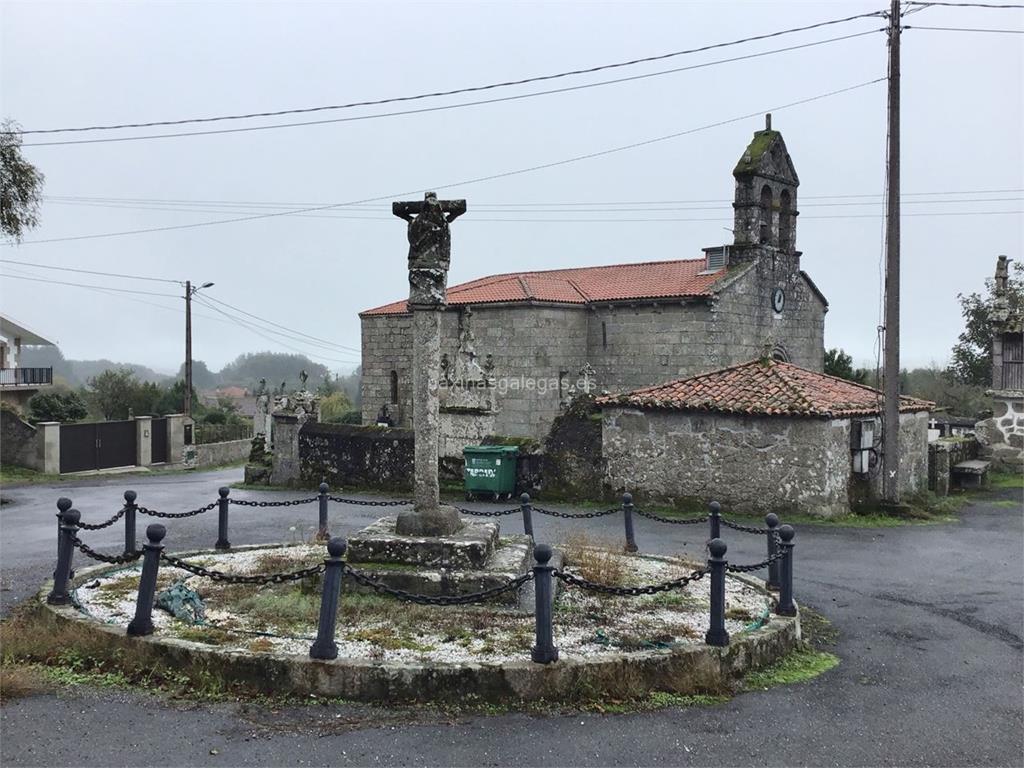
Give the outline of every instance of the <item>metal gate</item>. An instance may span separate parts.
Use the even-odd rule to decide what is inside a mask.
[[[103,422],[79,424],[62,424],[60,428],[60,472],[64,473],[135,465],[137,457],[136,450],[136,426],[133,420],[125,421]]]
[[[168,427],[166,418],[153,418],[151,425],[151,461],[154,463],[166,463],[168,460],[168,444],[167,433]]]

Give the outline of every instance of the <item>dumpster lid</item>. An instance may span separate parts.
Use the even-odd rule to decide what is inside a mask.
[[[518,454],[518,446],[492,445],[474,445],[472,446],[464,446],[463,451],[464,454]]]

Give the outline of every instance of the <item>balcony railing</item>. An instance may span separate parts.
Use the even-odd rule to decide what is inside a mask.
[[[22,367],[18,368],[0,368],[0,386],[7,387],[26,387],[52,384],[52,367]]]

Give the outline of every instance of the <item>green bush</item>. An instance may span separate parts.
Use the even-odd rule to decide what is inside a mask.
[[[87,418],[87,405],[73,390],[65,393],[55,392],[47,392],[34,395],[28,402],[28,420],[32,423],[52,421],[61,422],[72,422]]]

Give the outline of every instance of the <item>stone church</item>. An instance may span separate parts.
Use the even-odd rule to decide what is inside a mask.
[[[735,167],[734,242],[704,249],[700,258],[498,274],[450,287],[442,324],[441,420],[443,456],[461,456],[461,447],[490,434],[542,439],[577,391],[617,392],[660,383],[760,357],[767,350],[776,359],[821,372],[823,365],[823,328],[828,302],[801,267],[801,254],[796,247],[799,179],[781,134],[771,128],[769,115],[765,130],[757,131]],[[363,423],[373,423],[384,404],[396,426],[412,426],[411,316],[404,300],[361,312]]]

